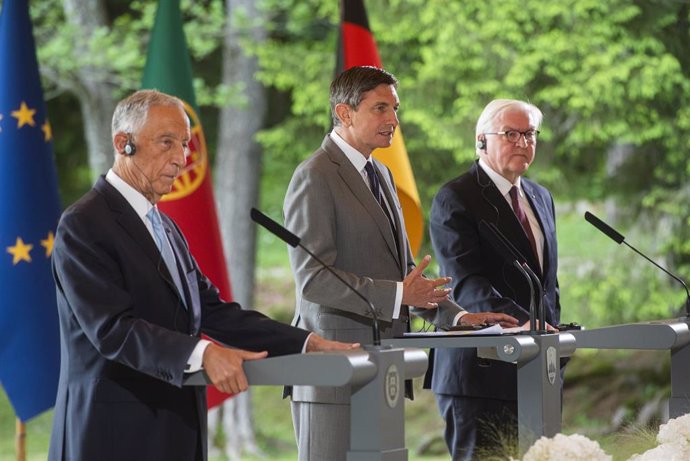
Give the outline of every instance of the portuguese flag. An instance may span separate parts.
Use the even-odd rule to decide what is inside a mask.
[[[402,133],[399,126],[395,132],[391,147],[376,149],[372,154],[390,169],[393,175],[402,207],[404,219],[413,256],[417,255],[422,243],[424,230],[424,221],[418,192],[408,155],[404,143]],[[368,66],[383,67],[379,56],[374,38],[369,26],[363,0],[341,0],[341,24],[338,42],[337,69],[337,74],[354,66]]]
[[[185,169],[175,182],[171,193],[164,195],[158,206],[179,225],[187,239],[192,253],[204,273],[219,290],[222,298],[227,301],[232,299],[229,277],[226,266],[213,191],[207,148],[192,83],[191,63],[184,34],[179,0],[160,0],[150,40],[142,84],[142,89],[156,89],[184,100],[185,108],[190,120],[192,137],[190,144],[190,152]],[[219,404],[230,395],[219,392],[214,386],[208,386],[208,408]]]

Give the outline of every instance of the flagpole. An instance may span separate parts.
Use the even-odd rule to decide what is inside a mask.
[[[18,417],[16,418],[15,441],[16,461],[26,461],[26,425]]]

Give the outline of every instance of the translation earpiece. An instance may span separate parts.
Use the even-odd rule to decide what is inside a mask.
[[[136,151],[136,147],[135,145],[129,137],[124,148],[124,153],[129,156],[135,155]]]
[[[486,146],[486,144],[485,140],[481,139],[476,142],[476,148],[481,150],[485,150]]]

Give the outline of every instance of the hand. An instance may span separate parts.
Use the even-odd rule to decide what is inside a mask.
[[[308,338],[306,352],[332,351],[337,350],[352,350],[360,348],[360,343],[346,343],[337,341],[327,340],[316,334],[312,333]]]
[[[252,352],[239,349],[232,349],[223,347],[212,343],[205,349],[202,360],[203,366],[212,383],[222,392],[235,394],[247,390],[248,386],[248,382],[242,366],[244,361],[249,360],[256,360],[265,358],[268,354],[266,351],[260,352]]]
[[[437,308],[439,302],[446,300],[451,288],[439,288],[451,281],[451,277],[442,277],[435,279],[428,279],[423,276],[423,271],[429,264],[431,260],[431,255],[426,255],[419,264],[407,275],[403,281],[403,287],[402,304],[428,309]]]
[[[488,323],[498,323],[503,327],[508,328],[517,327],[519,324],[518,320],[511,316],[503,313],[487,312],[480,313],[469,313],[462,316],[460,320],[460,324],[469,325]]]

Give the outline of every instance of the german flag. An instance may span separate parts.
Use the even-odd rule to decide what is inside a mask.
[[[413,256],[417,255],[422,243],[424,230],[424,223],[420,200],[414,177],[400,127],[394,133],[392,145],[386,148],[376,149],[372,154],[390,169],[394,178],[403,210],[403,215]],[[372,32],[370,28],[363,0],[341,0],[341,24],[339,33],[336,75],[354,66],[368,66],[383,67]]]

